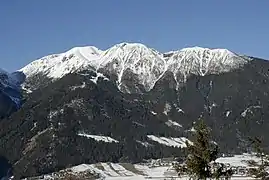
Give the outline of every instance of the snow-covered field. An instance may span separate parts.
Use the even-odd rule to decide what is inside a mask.
[[[178,177],[176,171],[172,167],[172,162],[165,160],[153,160],[146,163],[137,164],[121,163],[108,163],[86,164],[82,164],[68,169],[68,172],[74,174],[78,174],[86,172],[90,172],[92,174],[99,174],[101,180],[142,180],[146,179],[159,180],[168,180],[172,179],[185,180],[190,179],[187,177]],[[242,168],[247,167],[246,161],[251,159],[256,161],[257,160],[254,156],[247,154],[238,155],[231,157],[224,157],[217,159],[217,162],[228,163],[232,166]],[[232,177],[232,180],[243,180],[241,179],[247,180],[254,178],[244,176],[244,175],[237,174]],[[48,175],[39,179],[53,179],[54,175]]]
[[[258,161],[260,160],[258,158],[253,155],[247,154],[243,154],[241,155],[236,155],[232,157],[222,157],[217,159],[216,162],[227,164],[228,162],[231,166],[235,166],[239,167],[239,166],[243,167],[247,167],[248,165],[247,166],[247,161],[251,160]]]
[[[180,179],[184,180],[189,178],[185,177],[177,177],[177,173],[175,171],[171,166],[166,163],[159,161],[155,161],[150,164],[134,164],[136,165],[128,164],[102,163],[98,165],[80,165],[71,169],[75,172],[79,172],[84,171],[87,169],[93,172],[99,173],[103,177],[100,179],[115,180],[125,180],[160,179]],[[241,167],[247,167],[246,160],[257,160],[255,157],[248,154],[244,154],[242,155],[237,155],[233,157],[224,157],[217,159],[217,162],[224,163],[228,163],[232,166]],[[231,178],[235,180],[238,179],[253,179],[251,178],[238,175]],[[100,167],[100,165],[103,166],[104,167]]]

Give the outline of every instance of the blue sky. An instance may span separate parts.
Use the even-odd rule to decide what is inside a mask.
[[[265,58],[269,59],[269,0],[173,0],[61,0],[46,0],[42,1],[32,0],[5,0],[0,2],[0,67],[9,71],[17,70],[33,60],[49,54],[63,52],[75,46],[93,45],[101,49],[105,49],[119,42],[140,42],[145,44],[162,52],[192,46],[198,46],[216,48],[226,48],[239,53]]]

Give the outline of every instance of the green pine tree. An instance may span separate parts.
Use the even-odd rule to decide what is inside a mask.
[[[211,140],[211,131],[209,127],[207,126],[203,120],[201,120],[195,125],[194,130],[195,128],[194,135],[194,140],[190,143],[186,142],[187,144],[187,156],[186,160],[185,165],[180,165],[176,166],[176,170],[177,170],[179,174],[186,174],[195,179],[200,179],[213,178],[218,179],[221,177],[229,177],[233,174],[231,170],[225,171],[225,167],[223,164],[217,168],[218,169],[214,171],[213,164],[217,158],[218,153],[219,149],[218,145]]]
[[[255,154],[258,159],[260,159],[260,162],[259,162],[252,160],[248,161],[249,166],[254,167],[249,170],[249,174],[254,177],[263,180],[269,180],[269,175],[268,171],[269,165],[269,157],[268,155],[262,147],[262,141],[260,138],[256,137],[254,138],[249,138],[251,145]]]
[[[218,146],[211,143],[210,142],[210,130],[204,122],[203,120],[200,120],[200,122],[196,124],[195,128],[195,138],[192,144],[188,143],[187,144],[188,155],[186,163],[187,168],[189,172],[189,175],[195,177],[199,179],[206,179],[207,177],[211,177],[211,175],[209,163],[217,158],[218,150]]]

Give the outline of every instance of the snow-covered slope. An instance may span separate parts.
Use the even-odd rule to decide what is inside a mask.
[[[86,68],[89,68],[89,66],[96,66],[96,61],[97,63],[101,55],[102,51],[92,46],[88,46],[90,47],[76,47],[64,53],[46,56],[40,59],[34,61],[20,70],[21,71],[28,77],[30,77],[36,75],[40,73],[45,75],[50,78],[60,78],[67,74],[82,70]]]
[[[104,51],[92,46],[86,47],[76,47],[64,53],[46,56],[31,63],[20,70],[25,73],[27,77],[30,77],[39,74],[43,74],[50,78],[60,78],[67,74],[86,69],[92,69],[95,71],[103,72],[112,74],[116,76],[119,89],[123,86],[125,75],[131,73],[137,80],[139,84],[143,86],[146,91],[151,90],[159,79],[167,72],[172,72],[177,83],[177,85],[186,81],[190,74],[200,75],[203,76],[209,74],[217,74],[230,71],[240,67],[249,61],[248,60],[225,49],[212,49],[197,47],[187,48],[177,51],[173,51],[163,54],[142,44],[136,43],[120,43]]]
[[[91,138],[97,141],[101,141],[109,143],[115,142],[116,143],[120,142],[112,138],[107,136],[93,135],[83,133],[79,133],[78,136],[86,137],[87,138]]]
[[[147,137],[151,140],[167,146],[175,147],[179,147],[182,148],[187,147],[186,142],[193,143],[190,141],[186,138],[185,137],[177,138],[169,137],[171,138],[163,137],[157,137],[153,135],[148,135]]]
[[[181,50],[167,53],[167,57],[168,67],[168,71],[171,71],[174,75],[175,79],[177,83],[185,82],[188,76],[192,74],[203,76],[210,74],[217,74],[232,71],[230,70],[236,69],[245,64],[247,60],[226,49],[212,49],[197,47],[191,48],[185,48]]]
[[[146,90],[150,90],[154,85],[157,80],[162,76],[166,69],[166,63],[163,58],[162,54],[141,44],[136,43],[130,44],[126,43],[122,43],[116,45],[105,51],[101,58],[100,66],[97,68],[103,68],[118,75],[118,84],[121,85],[123,77],[125,71],[131,70],[132,73],[136,75],[139,80],[140,84],[142,84]]]

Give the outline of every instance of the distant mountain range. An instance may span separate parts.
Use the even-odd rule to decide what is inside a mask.
[[[219,144],[222,153],[234,154],[251,151],[248,145],[248,136],[260,136],[264,138],[264,143],[269,146],[269,139],[265,137],[269,127],[269,104],[268,100],[269,88],[269,64],[266,60],[240,55],[225,49],[212,49],[196,47],[161,53],[142,44],[134,43],[120,43],[104,51],[92,46],[74,48],[64,53],[50,55],[34,61],[17,72],[27,75],[23,86],[25,102],[19,110],[0,122],[0,155],[7,157],[13,166],[16,177],[26,177],[44,174],[84,163],[89,164],[100,162],[139,162],[145,159],[176,156],[182,156],[186,141],[191,141],[194,123],[199,119],[203,118],[212,129],[214,141]]]
[[[25,75],[21,72],[15,72],[11,74],[4,71],[0,69],[0,119],[1,119],[9,115],[13,112],[17,110],[21,107],[22,101],[22,97],[20,85],[24,82],[25,78]]]

